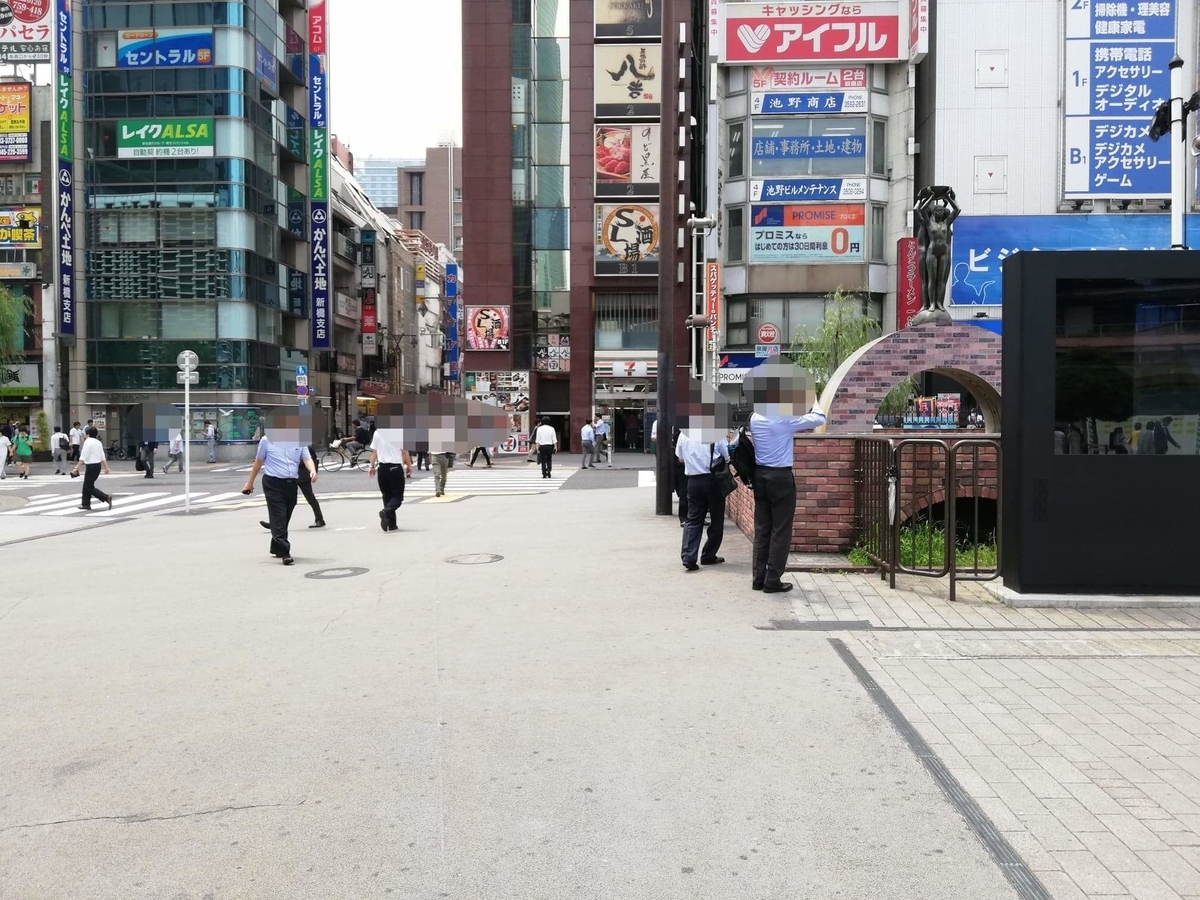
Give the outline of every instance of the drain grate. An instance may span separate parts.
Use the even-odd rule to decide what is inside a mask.
[[[487,553],[476,553],[459,555],[446,558],[444,562],[457,565],[478,565],[495,563],[505,559],[502,555]]]
[[[349,578],[363,575],[371,571],[367,568],[361,567],[338,567],[336,568],[319,569],[305,574],[305,578],[320,580],[328,580]]]

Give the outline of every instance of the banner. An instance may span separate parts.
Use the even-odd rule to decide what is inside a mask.
[[[595,204],[595,273],[599,275],[657,275],[659,271],[660,248],[659,203],[614,205]]]
[[[720,301],[720,263],[713,261],[708,261],[705,265],[705,296],[706,300],[705,315],[712,324],[710,328],[706,329],[706,342],[714,341],[714,329],[719,329]]]
[[[261,85],[273,94],[278,94],[278,64],[273,52],[256,40],[255,45],[255,73]]]
[[[595,163],[595,196],[600,197],[644,197],[658,199],[660,192],[659,166],[661,149],[661,130],[658,124],[638,125],[595,125],[594,157]]]
[[[922,293],[918,243],[915,237],[899,238],[897,245],[897,329],[902,330],[907,328],[912,317],[920,311],[922,304]]]
[[[467,306],[466,311],[466,349],[472,350],[489,351],[493,350],[506,351],[510,349],[510,306]]]
[[[309,72],[309,110],[310,236],[311,259],[310,263],[312,350],[333,350],[333,333],[330,322],[331,275],[330,271],[331,225],[329,221],[328,120],[328,80],[326,68],[327,24],[325,0],[311,0],[308,14],[310,59]]]
[[[40,207],[7,208],[0,208],[0,249],[40,249],[42,245],[42,211]]]
[[[10,0],[0,5],[0,64],[10,65],[36,63],[49,63],[53,60],[51,47],[56,38],[57,17],[53,0]]]
[[[36,363],[10,365],[0,364],[0,399],[32,400],[41,396],[41,365]]]
[[[809,3],[781,5],[772,2],[726,4],[723,52],[720,61],[726,64],[757,64],[777,62],[889,62],[907,59],[907,46],[901,46],[899,3],[891,0],[870,0],[860,3]]]
[[[459,302],[458,265],[448,263],[445,268],[445,278],[447,302],[443,307],[443,316],[442,329],[444,336],[443,357],[449,368],[449,378],[453,383],[458,381],[460,367]]]
[[[361,316],[362,347],[364,356],[375,356],[377,351],[377,334],[378,330],[377,309],[377,296],[375,287],[363,288]]]
[[[751,203],[765,203],[866,200],[868,196],[867,178],[817,178],[768,178],[751,180]]]
[[[212,28],[164,27],[119,30],[117,36],[117,68],[170,68],[200,66],[212,66],[214,57],[214,41]]]
[[[0,162],[26,162],[30,160],[31,115],[31,84],[26,82],[0,83]]]
[[[662,44],[596,44],[594,48],[594,98],[596,118],[627,118],[659,116],[661,111],[662,67]]]
[[[595,0],[595,36],[599,38],[624,37],[643,37],[656,38],[662,35],[662,0]]]
[[[780,206],[752,206],[749,262],[805,264],[820,263],[856,263],[865,261],[864,227],[865,223],[865,207],[857,204],[838,204],[832,205]]]
[[[73,262],[75,227],[74,177],[72,38],[72,0],[57,0],[56,56],[57,72],[55,109],[58,156],[57,198],[56,209],[58,224],[57,281],[58,295],[58,333],[67,336],[75,336],[75,290]]]
[[[530,375],[528,371],[496,371],[492,372],[467,372],[463,374],[464,397],[499,407],[509,414],[509,438],[499,449],[502,454],[525,454],[529,451]]]
[[[214,122],[213,118],[163,118],[155,119],[119,120],[117,124],[117,156],[123,159],[163,158],[210,158],[215,155]]]

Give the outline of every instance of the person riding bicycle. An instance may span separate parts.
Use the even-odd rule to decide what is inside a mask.
[[[352,423],[354,427],[354,438],[346,443],[346,448],[352,455],[352,457],[357,457],[369,445],[371,441],[369,429],[362,424],[360,420],[356,419]]]

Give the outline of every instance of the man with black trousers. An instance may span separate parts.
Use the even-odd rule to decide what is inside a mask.
[[[302,464],[308,471],[311,483],[316,483],[318,476],[309,447],[298,439],[300,431],[300,415],[293,413],[281,415],[280,429],[269,429],[279,435],[276,442],[266,435],[260,440],[254,463],[242,492],[248,495],[253,492],[255,481],[260,470],[264,470],[263,490],[267,505],[271,535],[270,554],[281,559],[285,566],[294,565],[288,533],[291,515],[297,502],[298,470]]]
[[[302,463],[298,466],[297,485],[314,514],[314,524],[310,525],[309,529],[321,528],[326,526],[320,505],[313,490],[308,468]],[[308,448],[310,456],[315,462],[316,458],[315,448],[310,444]],[[269,521],[259,521],[262,527],[269,530],[271,526]]]
[[[681,557],[684,568],[690,572],[697,570],[700,565],[717,565],[726,561],[718,554],[723,538],[725,511],[725,497],[712,473],[712,467],[719,460],[729,461],[728,443],[724,440],[707,443],[691,439],[685,434],[677,434],[675,458],[683,464],[686,478],[685,487],[687,498],[687,518],[684,524]],[[700,545],[700,538],[706,516],[712,516],[702,552]]]
[[[384,505],[379,514],[381,529],[386,533],[398,530],[396,512],[403,502],[406,475],[412,477],[412,460],[409,451],[404,449],[396,442],[388,440],[385,432],[377,431],[371,442],[369,477],[375,477],[378,471],[378,483]]]
[[[548,418],[543,417],[534,434],[534,443],[537,448],[538,458],[541,465],[542,478],[552,478],[552,462],[553,454],[558,450],[558,438],[557,433],[550,423]]]
[[[766,384],[758,390],[762,402],[756,402],[749,429],[754,448],[756,467],[754,482],[755,518],[752,571],[752,588],[767,593],[788,592],[794,584],[782,580],[790,550],[792,530],[796,507],[795,480],[793,470],[795,433],[819,428],[827,419],[816,403],[807,415],[794,415],[795,404],[793,399],[798,391],[803,399],[803,389],[792,384],[790,377],[766,379]]]

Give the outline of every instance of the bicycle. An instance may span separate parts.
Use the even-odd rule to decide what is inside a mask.
[[[346,448],[344,439],[337,439],[330,443],[329,447],[321,457],[320,465],[323,470],[329,472],[336,472],[341,470],[344,465],[349,464],[351,468],[361,468],[365,469],[369,467],[369,450],[364,448],[356,453],[352,453]]]
[[[115,438],[110,444],[106,452],[107,458],[122,461],[129,459],[129,456],[125,447],[122,444],[121,446]]]

